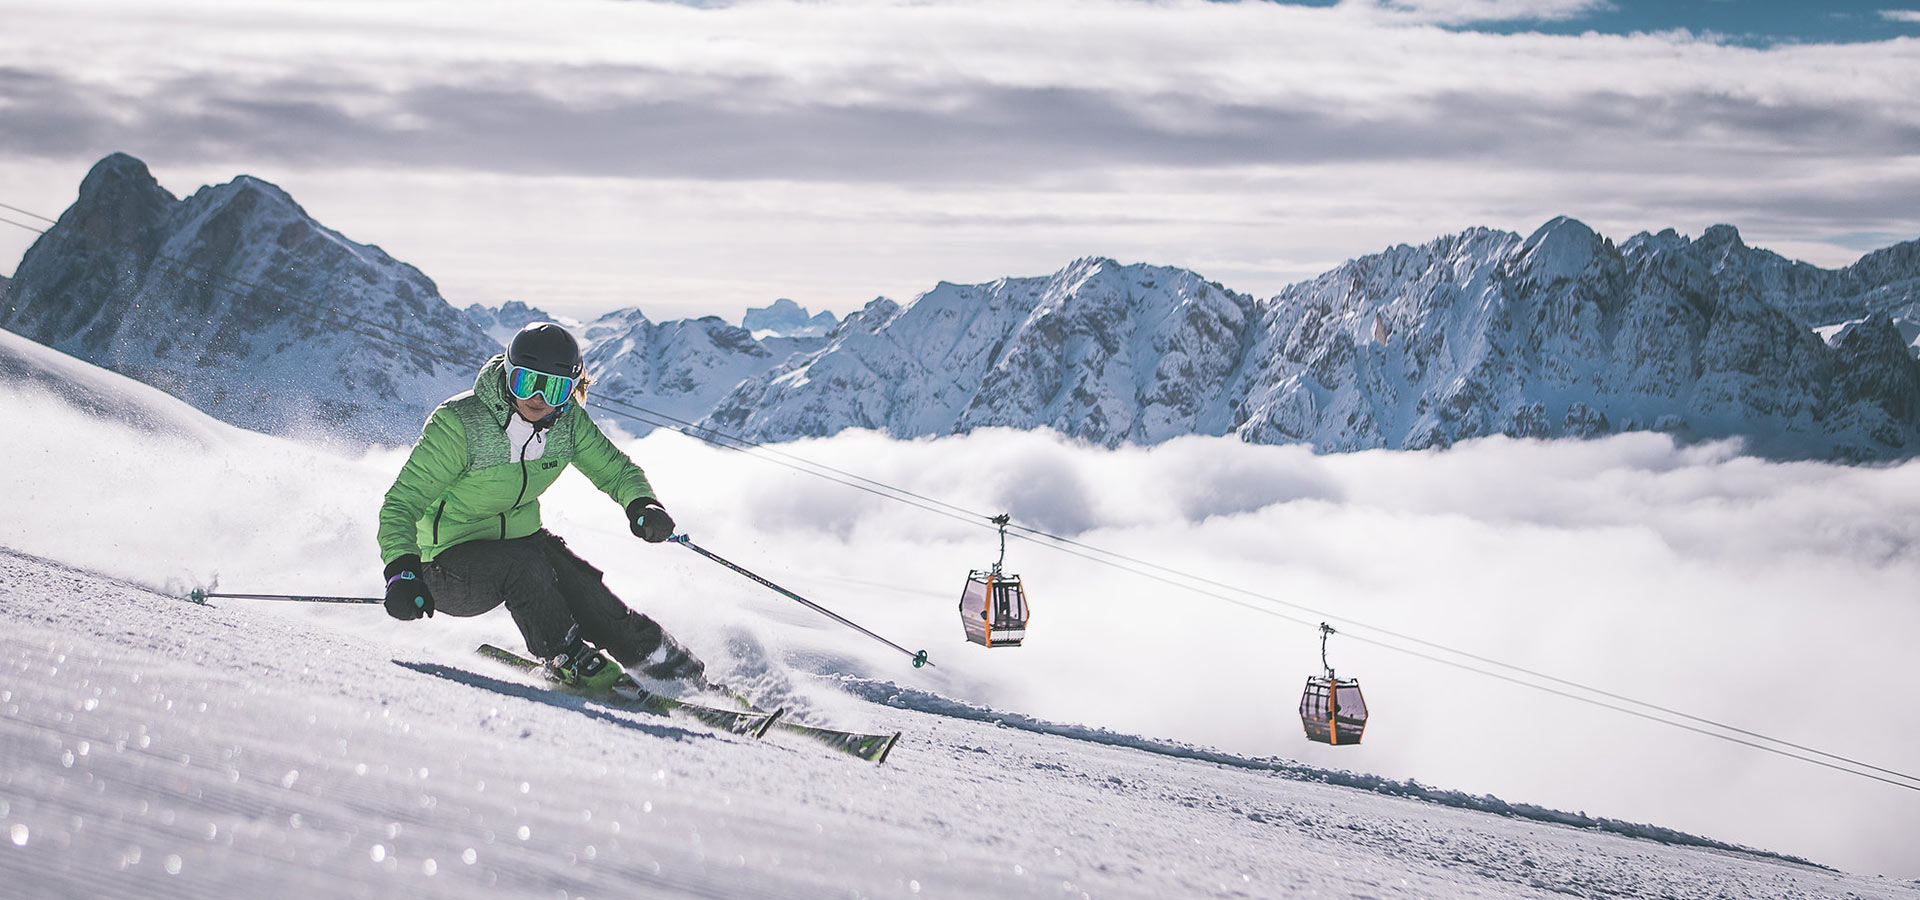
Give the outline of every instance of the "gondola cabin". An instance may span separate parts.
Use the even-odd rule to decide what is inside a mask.
[[[1320,624],[1322,647],[1323,675],[1308,677],[1300,702],[1299,712],[1306,737],[1312,741],[1333,745],[1356,745],[1360,743],[1368,715],[1365,701],[1357,679],[1339,679],[1327,661],[1326,650],[1327,637],[1336,632],[1324,622]]]
[[[998,526],[1000,541],[1000,558],[989,570],[971,570],[958,606],[966,639],[989,648],[1020,646],[1025,636],[1029,613],[1024,590],[1018,575],[1004,574],[1002,567],[1005,555],[1006,532],[1011,516],[1004,514],[989,518],[990,522]]]
[[[1347,745],[1360,743],[1367,716],[1365,701],[1357,680],[1309,676],[1300,703],[1300,714],[1306,737],[1310,740],[1331,745]]]
[[[1028,612],[1023,588],[1019,576],[979,570],[970,572],[959,606],[966,639],[990,648],[1019,646],[1025,637]]]

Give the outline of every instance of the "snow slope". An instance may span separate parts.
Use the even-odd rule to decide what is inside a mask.
[[[873,508],[876,500],[664,437],[631,445],[695,537],[891,636],[932,649],[938,668],[919,671],[821,618],[669,548],[636,545],[580,478],[557,487],[548,522],[607,571],[616,590],[669,625],[727,678],[807,720],[907,733],[888,765],[873,768],[776,735],[758,746],[689,724],[592,708],[542,692],[467,653],[478,640],[515,641],[505,615],[399,625],[372,608],[177,599],[193,583],[246,591],[372,591],[371,512],[400,458],[391,452],[350,459],[222,425],[163,394],[17,338],[0,334],[0,401],[35,430],[0,470],[0,620],[0,880],[13,896],[252,896],[297,885],[300,896],[1307,896],[1920,896],[1912,882],[1818,868],[1787,857],[1900,876],[1917,821],[1909,794],[1681,738],[1605,723],[1598,733],[1525,697],[1477,692],[1450,706],[1460,681],[1347,645],[1335,661],[1364,673],[1378,713],[1366,746],[1337,751],[1303,743],[1287,708],[1314,649],[1287,650],[1244,609],[1215,610],[1184,594],[1193,619],[1144,635],[1116,628],[1167,597],[1103,618],[1139,587],[1059,563],[1021,544],[1012,551],[1041,593],[1031,646],[1000,655],[959,643],[946,579],[917,577],[988,553],[983,535]],[[1056,444],[970,443],[897,445],[871,435],[801,449],[938,496],[970,479],[1027,497],[1024,517],[1079,518],[1099,544],[1126,538],[1129,517],[1185,509],[1171,531],[1141,530],[1142,541],[1226,566],[1244,549],[1276,563],[1283,587],[1313,584],[1359,606],[1369,598],[1332,577],[1351,569],[1393,591],[1400,570],[1353,560],[1405,549],[1396,533],[1431,517],[1483,545],[1528,550],[1650,532],[1672,553],[1709,560],[1732,553],[1718,508],[1777,522],[1785,545],[1761,550],[1798,564],[1807,551],[1837,564],[1812,576],[1836,592],[1813,612],[1829,624],[1872,611],[1852,598],[1913,577],[1907,468],[1785,467],[1629,446],[1640,462],[1600,473],[1604,493],[1637,494],[1636,471],[1671,469],[1655,491],[1688,493],[1685,517],[1620,527],[1599,503],[1541,502],[1529,479],[1574,486],[1607,445],[1544,446],[1529,471],[1476,453],[1363,455],[1366,479],[1299,450],[1187,441],[1135,456]],[[1873,675],[1827,712],[1776,696],[1818,733],[1876,717],[1845,750],[1898,766],[1911,737],[1912,665],[1880,661],[1915,624],[1895,606],[1833,651]],[[1480,621],[1512,602],[1500,572],[1470,594],[1448,595],[1450,547],[1406,562],[1458,616]],[[1513,490],[1496,510],[1408,490],[1394,466],[1418,467],[1423,482],[1462,488],[1490,465]],[[1839,670],[1836,659],[1764,645],[1722,675],[1769,692],[1768,669]],[[1191,472],[1177,496],[1153,478],[1113,506],[1077,482],[1158,465]],[[1809,490],[1841,498],[1855,530],[1804,526],[1771,498]],[[1569,618],[1530,622],[1543,653],[1579,657],[1555,633],[1578,631],[1578,647],[1617,652],[1610,630]],[[1692,641],[1718,600],[1700,585],[1661,600],[1674,639]],[[1367,550],[1311,552],[1289,516],[1324,536],[1340,525],[1326,510],[1367,523]],[[1744,605],[1791,632],[1802,619],[1763,595],[1780,573],[1758,565]],[[1634,820],[1786,854],[1733,853]],[[1515,709],[1539,735],[1459,713]],[[1370,517],[1363,485],[1397,496],[1398,510]],[[1631,617],[1631,592],[1596,572],[1596,585]],[[1855,567],[1845,548],[1870,545],[1881,571]],[[1593,816],[1526,807],[1567,796]],[[1544,783],[1528,759],[1558,757]],[[1658,681],[1677,669],[1648,658]]]
[[[1917,887],[1737,852],[1690,848],[1470,811],[984,723],[879,707],[862,711],[872,724],[910,732],[887,766],[873,767],[775,737],[757,744],[676,721],[604,710],[537,690],[475,660],[408,653],[330,628],[364,610],[291,611],[237,603],[209,609],[42,560],[2,552],[0,750],[9,762],[0,799],[0,866],[13,897],[249,897],[293,890],[301,897],[1235,897],[1322,896],[1541,897],[1555,896],[1920,897]]]

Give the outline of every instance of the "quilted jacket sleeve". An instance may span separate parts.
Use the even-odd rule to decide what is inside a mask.
[[[624,507],[639,498],[655,496],[643,470],[607,438],[581,408],[574,424],[574,464],[599,489]]]
[[[466,468],[468,454],[465,430],[458,415],[450,408],[442,406],[429,417],[422,434],[385,497],[379,513],[378,539],[383,563],[387,563],[404,554],[421,552],[418,542],[418,522]]]

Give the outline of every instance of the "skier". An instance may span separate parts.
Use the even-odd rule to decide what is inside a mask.
[[[623,508],[632,534],[654,544],[670,538],[674,525],[640,467],[605,437],[583,408],[587,377],[575,339],[557,323],[531,323],[516,334],[507,351],[482,365],[472,389],[442,402],[427,419],[421,436],[384,499],[379,516],[378,541],[385,567],[387,611],[396,619],[410,620],[443,612],[462,617],[479,615],[505,603],[532,656],[543,661],[550,678],[588,690],[604,690],[620,678],[623,666],[657,681],[681,681],[705,690],[704,665],[648,617],[631,610],[604,585],[601,572],[577,556],[541,525],[538,498],[571,463]]]

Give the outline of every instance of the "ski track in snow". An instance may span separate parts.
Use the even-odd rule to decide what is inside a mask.
[[[395,647],[324,627],[328,614],[236,600],[202,606],[5,548],[0,564],[0,881],[8,898],[394,897],[1387,897],[1848,897],[1920,900],[1916,883],[1847,874],[1763,854],[1674,844],[1465,809],[1310,780],[1318,770],[1268,771],[1220,754],[998,714],[876,682],[842,681],[852,694],[889,702],[853,705],[866,720],[843,725],[906,731],[887,765],[875,767],[778,735],[756,743],[678,720],[612,710],[544,691],[481,659],[395,658]]]

